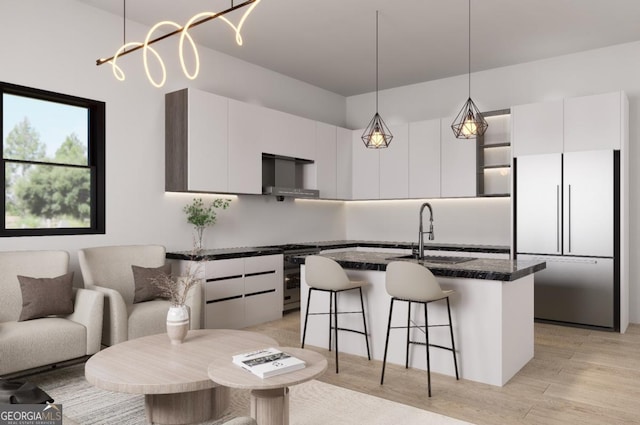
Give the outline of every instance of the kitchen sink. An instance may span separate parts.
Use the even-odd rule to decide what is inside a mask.
[[[445,256],[432,256],[426,255],[423,261],[427,263],[453,264],[456,264],[471,261],[477,259],[474,257],[467,257]],[[399,256],[387,258],[387,260],[406,259],[417,259],[415,255],[411,254],[409,255]]]

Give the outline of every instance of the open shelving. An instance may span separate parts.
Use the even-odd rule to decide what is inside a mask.
[[[505,109],[482,113],[489,125],[484,135],[476,137],[477,149],[477,196],[486,197],[495,197],[510,196],[511,190],[511,148],[510,109]]]

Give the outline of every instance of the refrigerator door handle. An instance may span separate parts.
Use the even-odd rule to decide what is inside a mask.
[[[568,187],[568,226],[567,230],[568,236],[568,253],[571,253],[571,184],[569,184]]]
[[[556,211],[557,209],[556,216],[556,238],[557,252],[560,253],[560,222],[561,218],[560,201],[560,185],[556,185]]]

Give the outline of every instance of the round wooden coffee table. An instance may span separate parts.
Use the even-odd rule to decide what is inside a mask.
[[[230,330],[190,330],[184,342],[179,345],[172,345],[166,333],[134,339],[120,343],[100,351],[89,359],[85,366],[85,376],[88,382],[99,388],[111,391],[145,395],[145,410],[149,423],[166,424],[184,424],[202,422],[218,417],[227,407],[229,400],[228,388],[218,386],[208,377],[207,368],[212,361],[230,361],[232,354],[263,348],[279,346],[277,341],[264,335],[253,332]]]
[[[322,375],[327,370],[327,361],[324,356],[311,350],[289,347],[278,347],[279,350],[305,361],[306,366],[302,369],[263,379],[232,363],[231,357],[215,359],[208,367],[208,374],[212,381],[227,387],[251,390],[251,416],[261,425],[289,425],[289,386],[305,382]],[[234,354],[240,354],[244,351],[239,351]]]

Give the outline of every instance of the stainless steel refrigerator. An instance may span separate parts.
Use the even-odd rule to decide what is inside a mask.
[[[535,297],[534,314],[536,319],[613,329],[619,329],[619,292],[620,216],[619,151],[605,150],[521,156],[515,160],[515,247],[518,259],[535,259],[545,261],[548,267],[534,276]]]

